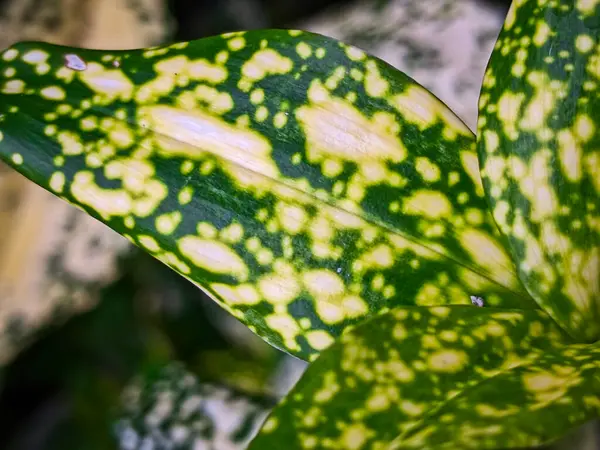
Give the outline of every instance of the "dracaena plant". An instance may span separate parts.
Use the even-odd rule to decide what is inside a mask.
[[[518,0],[513,3],[492,56],[482,85],[477,137],[439,100],[403,73],[353,47],[325,37],[299,31],[272,30],[235,33],[149,49],[126,51],[83,50],[40,43],[19,43],[2,53],[0,91],[0,157],[35,182],[77,205],[188,278],[270,344],[313,363],[295,389],[273,412],[250,448],[345,448],[349,449],[508,448],[548,443],[600,413],[600,212],[600,99],[599,1]]]

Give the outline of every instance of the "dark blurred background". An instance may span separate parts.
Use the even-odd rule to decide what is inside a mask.
[[[288,0],[225,0],[221,1],[207,0],[176,0],[169,3],[179,26],[175,38],[185,40],[218,33],[226,30],[247,29],[269,27],[293,27],[299,22],[310,18],[329,9],[344,14],[344,8],[356,3],[345,0],[304,0],[300,1]],[[481,0],[485,3],[508,9],[510,0]],[[383,8],[387,2],[386,0],[377,0],[373,3],[376,8]]]
[[[78,450],[188,448],[166,444],[147,447],[115,439],[115,421],[122,412],[124,390],[133,380],[160,379],[162,368],[176,361],[200,383],[212,383],[253,398],[265,408],[291,388],[306,365],[267,346],[201,294],[197,288],[161,264],[131,246],[115,233],[40,189],[5,166],[0,166],[0,379],[0,450]],[[506,0],[373,0],[357,1],[325,0],[0,0],[0,49],[18,40],[35,39],[76,46],[103,48],[133,48],[180,40],[189,40],[233,30],[264,28],[302,28],[336,37],[376,54],[423,83],[473,126],[475,121],[478,89],[492,47],[510,2]],[[141,421],[150,404],[135,410]]]

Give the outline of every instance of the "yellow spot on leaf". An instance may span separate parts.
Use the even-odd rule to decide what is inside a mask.
[[[321,318],[326,323],[337,323],[342,321],[346,318],[360,317],[368,312],[368,306],[363,299],[355,295],[347,295],[343,281],[338,275],[331,271],[324,269],[307,271],[303,276],[304,284],[314,299],[317,312]]]
[[[420,190],[415,192],[409,197],[405,198],[403,204],[403,212],[410,215],[420,215],[431,219],[448,218],[452,215],[452,205],[446,196],[440,192],[428,190]]]
[[[265,49],[257,51],[248,61],[246,61],[242,67],[242,72],[243,76],[252,82],[258,81],[269,75],[285,74],[290,72],[293,67],[293,62],[288,58],[281,55],[273,49]]]
[[[527,106],[520,124],[523,129],[529,131],[538,131],[545,125],[550,114],[556,106],[558,95],[563,88],[561,84],[555,87],[556,80],[550,82],[549,75],[543,72],[533,71],[527,76],[527,80],[534,89],[534,95]]]
[[[327,332],[323,330],[313,330],[315,331],[310,331],[306,334],[306,338],[310,346],[315,349],[320,351],[325,349],[331,345],[334,341],[333,337]]]
[[[471,179],[475,187],[476,194],[482,198],[484,194],[484,190],[479,168],[479,162],[476,153],[471,151],[461,151],[460,156],[461,162],[464,169],[467,174]]]
[[[238,305],[254,305],[260,303],[261,297],[253,286],[246,284],[242,284],[236,287],[218,283],[214,283],[209,286],[224,300],[226,304],[233,306]]]
[[[369,439],[373,436],[374,432],[368,428],[362,423],[356,423],[347,427],[343,432],[339,448],[343,448],[349,450],[358,450],[362,448]]]
[[[409,416],[415,417],[422,415],[425,410],[425,405],[415,403],[409,400],[404,400],[399,404],[400,408],[403,412]]]
[[[297,205],[290,205],[280,202],[277,205],[276,210],[280,223],[284,231],[293,235],[300,233],[304,228],[307,222],[308,217],[304,208]]]
[[[51,100],[63,100],[66,98],[66,94],[64,90],[61,88],[57,86],[48,86],[50,87],[43,88],[40,92],[41,96],[45,98]]]
[[[308,159],[312,162],[318,162],[331,158],[352,161],[360,165],[370,161],[388,161],[397,163],[402,161],[406,156],[406,151],[393,131],[394,123],[379,124],[364,117],[360,111],[344,100],[331,96],[316,79],[311,85],[309,92],[310,105],[299,108],[296,113],[297,117],[302,125],[307,136],[307,151]]]
[[[296,299],[301,290],[294,272],[290,274],[274,274],[263,276],[258,282],[259,290],[267,301],[274,304],[287,304]]]
[[[279,171],[271,157],[271,148],[268,140],[256,132],[235,126],[202,111],[186,111],[166,106],[140,108],[139,115],[141,123],[147,123],[152,130],[156,132],[156,138],[160,143],[160,152],[166,156],[183,156],[195,160],[199,160],[211,155],[221,160],[222,167],[240,187],[270,187],[265,179],[278,177]]]
[[[439,181],[441,173],[439,167],[435,164],[428,158],[424,157],[416,157],[416,169],[423,179],[428,182],[434,182]]]
[[[594,13],[596,8],[600,3],[600,1],[598,0],[577,0],[576,6],[578,10],[582,12],[585,15],[590,15]]]
[[[167,235],[172,233],[178,226],[182,219],[182,214],[178,211],[174,211],[174,212],[161,215],[156,220],[156,228],[159,233]]]
[[[502,95],[498,101],[497,116],[503,126],[504,132],[509,139],[516,140],[518,136],[517,121],[520,116],[520,112],[522,104],[525,99],[525,95],[521,93],[517,94],[507,91]]]
[[[62,193],[64,188],[65,182],[65,176],[63,172],[54,172],[50,178],[49,183],[50,188],[55,192],[58,193]]]
[[[460,371],[465,367],[469,360],[468,356],[463,350],[449,349],[443,349],[435,352],[428,357],[428,365],[430,369],[436,372],[456,373]]]
[[[494,279],[500,282],[505,286],[509,288],[519,290],[520,283],[517,276],[511,259],[508,254],[495,238],[482,231],[475,228],[465,228],[459,232],[459,236],[460,243],[477,265],[487,270],[489,274],[493,275]]]
[[[440,288],[433,284],[429,283],[424,283],[419,290],[419,291],[415,298],[415,304],[422,306],[433,306],[440,303],[444,299]]]
[[[114,216],[127,216],[131,211],[133,204],[131,196],[126,191],[120,190],[103,189],[95,183],[94,175],[92,172],[82,171],[75,174],[71,188],[71,192],[75,200],[81,204],[93,208],[103,219],[107,220]]]
[[[365,65],[366,70],[365,74],[364,81],[365,90],[368,95],[376,98],[381,97],[387,92],[389,85],[388,81],[380,75],[377,64],[374,60],[369,60]]]
[[[356,47],[352,46],[346,46],[345,50],[346,54],[351,60],[355,61],[359,61],[365,58],[366,56],[365,52]]]
[[[380,244],[364,253],[357,261],[361,271],[362,270],[383,269],[391,267],[394,263],[394,256],[390,247],[384,244]]]
[[[586,34],[582,34],[578,36],[577,37],[575,43],[577,50],[582,53],[587,53],[593,49],[594,45],[594,41],[592,37]]]
[[[118,99],[125,101],[130,100],[133,94],[134,86],[130,79],[126,77],[122,71],[117,69],[106,69],[98,63],[93,62],[89,63],[86,70],[77,73],[83,83],[96,93],[101,95],[107,103],[111,102]]]
[[[151,236],[145,235],[141,235],[137,237],[139,242],[143,247],[151,252],[159,252],[161,249],[159,245],[155,239]]]
[[[308,44],[304,42],[301,42],[296,46],[296,50],[299,56],[305,59],[309,58],[312,54],[312,49]]]
[[[303,277],[304,282],[311,295],[318,299],[319,297],[327,299],[338,296],[344,293],[345,288],[342,279],[336,274],[328,270],[322,269],[320,270],[315,270],[306,272]]]
[[[19,153],[13,153],[11,157],[12,162],[17,165],[19,165],[23,164],[23,156]]]
[[[580,181],[582,174],[582,148],[579,146],[570,130],[562,130],[557,134],[557,138],[559,146],[559,159],[562,171],[566,178],[572,182],[576,182]]]
[[[244,229],[239,223],[234,223],[223,229],[220,233],[220,239],[228,243],[236,243],[240,242],[243,237],[244,233]]]
[[[244,48],[246,44],[245,38],[241,37],[236,37],[234,38],[229,40],[228,42],[228,46],[232,51],[236,51],[240,50]]]
[[[177,244],[181,254],[187,258],[198,267],[213,273],[231,275],[242,281],[246,280],[248,276],[248,268],[245,263],[237,253],[229,247],[221,242],[192,236],[186,236],[178,240]]]
[[[293,351],[295,350],[299,350],[299,346],[295,339],[302,332],[295,320],[290,316],[286,314],[279,315],[277,314],[266,316],[265,321],[270,328],[279,333],[282,337],[286,346]]]
[[[5,94],[19,94],[23,93],[25,87],[25,83],[21,80],[10,80],[3,84],[4,85],[1,92]]]
[[[539,20],[537,24],[535,33],[533,37],[533,42],[536,46],[540,47],[544,45],[551,34],[551,30],[549,26],[543,20]]]

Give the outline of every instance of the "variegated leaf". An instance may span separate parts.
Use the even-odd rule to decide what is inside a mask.
[[[571,335],[584,342],[593,342],[600,338],[600,101],[598,94],[600,78],[600,3],[595,1],[566,1],[519,0],[513,3],[489,64],[481,92],[478,143],[484,182],[495,220],[503,232],[510,239],[512,251],[521,278],[532,296]]]
[[[600,414],[599,345],[568,345],[570,338],[542,311],[498,310],[457,305],[442,307],[397,307],[348,331],[309,366],[303,377],[280,405],[276,407],[249,448],[259,450],[279,449],[284,441],[286,449],[447,449],[499,449],[532,446],[559,438],[568,430]]]
[[[423,422],[398,439],[390,446],[390,450],[411,449],[472,449],[527,448],[555,442],[568,432],[589,421],[600,417],[600,343],[564,346],[545,352],[540,352],[536,358],[514,367],[463,391],[441,406]]]
[[[489,306],[537,308],[519,281],[487,209],[477,163],[474,138],[466,126],[429,92],[395,69],[353,47],[323,36],[295,31],[273,30],[231,34],[145,50],[127,51],[90,51],[25,42],[5,51],[1,57],[0,107],[1,157],[37,183],[81,207],[198,284],[270,343],[305,358],[327,347],[344,328],[392,305],[470,304],[470,295],[482,296]]]

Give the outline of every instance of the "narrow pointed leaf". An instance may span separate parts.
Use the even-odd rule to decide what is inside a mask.
[[[387,306],[469,303],[471,295],[481,296],[489,306],[538,308],[522,286],[487,209],[477,165],[474,137],[464,124],[430,93],[390,66],[338,41],[309,33],[275,30],[236,33],[146,50],[118,52],[80,50],[37,43],[21,43],[2,53],[0,90],[0,156],[32,180],[86,210],[193,281],[269,342],[305,359],[328,346],[344,328]]]
[[[600,102],[598,86],[600,81],[600,5],[596,2],[554,2],[526,0],[513,3],[488,66],[481,94],[478,128],[478,148],[486,192],[493,209],[493,216],[499,227],[510,240],[512,253],[521,278],[532,296],[571,335],[584,342],[594,342],[600,338]]]
[[[275,408],[250,446],[250,450],[277,450],[284,441],[287,449],[416,449],[423,450],[443,448],[462,449],[489,449],[510,448],[517,444],[527,446],[558,438],[567,430],[598,415],[600,402],[597,357],[599,348],[568,346],[570,339],[549,316],[541,311],[501,310],[458,305],[442,307],[399,307],[363,323],[348,331],[309,366],[303,377],[282,403]]]

